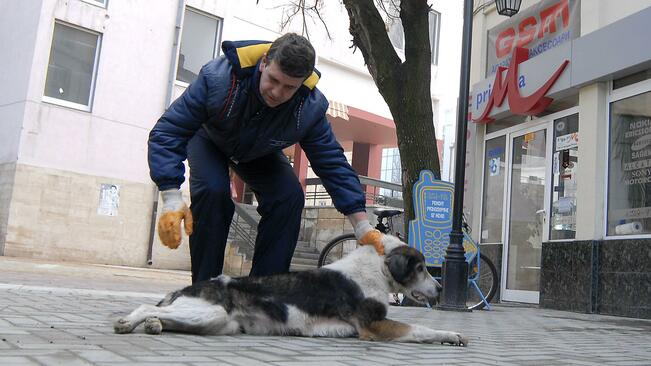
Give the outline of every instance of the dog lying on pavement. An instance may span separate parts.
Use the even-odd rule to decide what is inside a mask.
[[[263,277],[247,277],[233,278],[223,275],[170,293],[156,305],[142,305],[128,315],[114,322],[114,333],[130,333],[142,322],[147,334],[160,334],[163,330],[208,335],[228,335],[237,334],[321,337],[358,337],[363,340],[430,343],[444,343],[466,347],[468,340],[459,333],[435,330],[419,325],[406,324],[386,318],[388,307],[388,293],[402,293],[420,303],[436,303],[441,287],[428,273],[423,255],[393,236],[385,235],[383,239],[385,255],[380,257],[372,246],[361,246],[340,260],[318,269]]]

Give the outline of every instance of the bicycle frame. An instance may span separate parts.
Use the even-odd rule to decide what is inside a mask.
[[[485,304],[487,310],[491,310],[491,306],[481,290],[477,282],[481,273],[481,255],[480,248],[468,233],[465,229],[463,233],[464,237],[464,241],[469,241],[475,247],[477,252],[475,256],[469,261],[471,262],[467,262],[469,266],[473,265],[473,264],[477,266],[477,272],[473,271],[474,273],[468,277],[468,282],[480,297],[482,302]],[[442,281],[442,276],[434,276],[432,277],[438,281]]]
[[[481,290],[478,285],[477,282],[481,273],[481,254],[479,245],[476,244],[467,232],[464,231],[464,239],[471,241],[477,246],[477,255],[474,259],[474,262],[476,262],[477,270],[473,275],[468,277],[468,282],[472,284],[473,287],[485,305],[487,310],[491,310],[491,307],[489,303]],[[469,265],[473,265],[470,262]]]

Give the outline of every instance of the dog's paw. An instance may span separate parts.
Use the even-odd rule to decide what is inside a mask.
[[[134,327],[131,322],[124,318],[121,318],[117,320],[113,323],[114,331],[117,334],[122,334],[131,333],[134,328]]]
[[[162,333],[162,324],[159,318],[155,317],[150,317],[145,319],[144,325],[144,329],[145,333],[152,335],[158,335]]]
[[[468,344],[468,338],[459,333],[455,333],[451,332],[445,341],[441,342],[441,344],[448,344],[457,346],[466,347]]]

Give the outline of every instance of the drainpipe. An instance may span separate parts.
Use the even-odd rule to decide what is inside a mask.
[[[164,109],[166,110],[169,105],[171,104],[176,76],[177,60],[181,37],[181,30],[184,16],[185,0],[178,0],[176,21],[174,33],[173,43],[170,61],[170,67],[168,77],[168,84]],[[154,240],[157,217],[159,191],[155,186],[152,208],[152,213],[150,226],[147,261],[147,265],[152,265],[153,261],[152,260]]]
[[[152,214],[150,224],[149,239],[148,246],[147,261],[147,265],[152,265],[153,263],[152,259],[153,253],[153,247],[157,216],[158,202],[159,192],[157,188],[154,189],[154,194],[152,208]]]

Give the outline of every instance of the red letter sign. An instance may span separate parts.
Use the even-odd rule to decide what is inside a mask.
[[[488,116],[494,106],[501,106],[505,98],[508,96],[509,106],[512,113],[520,115],[535,115],[540,113],[546,109],[553,100],[545,96],[560,76],[569,62],[569,60],[565,60],[552,76],[548,80],[545,84],[532,94],[526,97],[521,96],[518,87],[518,65],[528,59],[528,49],[517,47],[514,52],[505,80],[502,80],[502,75],[506,68],[502,67],[498,68],[493,85],[493,89],[483,113],[480,117],[473,121],[477,123],[487,123],[494,120]]]

